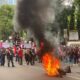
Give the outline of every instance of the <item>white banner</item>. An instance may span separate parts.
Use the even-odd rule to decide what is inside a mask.
[[[2,45],[3,48],[9,48],[10,46],[10,44],[6,42],[5,41]]]
[[[69,34],[69,40],[79,40],[78,32],[76,31],[70,31]]]
[[[2,45],[3,48],[6,48],[13,47],[13,43],[5,42],[3,42]]]
[[[25,45],[24,43],[24,48],[31,48],[31,44],[27,43]]]

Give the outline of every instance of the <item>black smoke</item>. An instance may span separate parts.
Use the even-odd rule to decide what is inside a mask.
[[[59,0],[17,0],[17,4],[15,16],[15,22],[17,22],[13,24],[15,24],[15,28],[17,28],[17,26],[18,26],[23,29],[27,29],[26,28],[31,30],[31,31],[35,37],[38,41],[40,44],[41,40],[44,44],[44,48],[42,49],[42,53],[44,53],[48,51],[51,51],[53,47],[49,41],[45,39],[45,34],[44,36],[45,31],[45,27],[48,22],[48,17],[50,17],[46,14],[48,13],[49,15],[49,11],[54,12],[53,14],[55,14],[54,10],[55,12],[54,6],[51,6],[51,1],[52,1],[55,6],[56,1],[57,1]],[[16,25],[17,24],[19,25]]]

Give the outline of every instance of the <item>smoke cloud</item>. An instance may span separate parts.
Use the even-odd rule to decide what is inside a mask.
[[[59,4],[59,2],[62,0],[17,0],[17,2],[14,18],[14,27],[15,31],[19,31],[19,29],[26,29],[26,28],[30,30],[38,41],[41,42],[41,40],[44,44],[44,48],[43,52],[50,51],[52,50],[53,46],[46,38],[45,33],[45,28],[48,23],[53,23],[54,19],[55,21],[55,16],[59,13],[60,13],[62,9],[61,8]]]

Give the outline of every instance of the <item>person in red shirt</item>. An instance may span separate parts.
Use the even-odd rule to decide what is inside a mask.
[[[16,53],[17,49],[15,45],[13,48],[14,56],[16,56]]]
[[[21,47],[19,47],[18,54],[19,60],[19,64],[22,65],[23,63],[23,49],[22,51]]]

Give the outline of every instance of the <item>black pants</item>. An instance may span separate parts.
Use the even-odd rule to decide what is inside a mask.
[[[77,64],[78,62],[78,57],[74,57],[74,64]]]
[[[19,57],[19,64],[22,65],[23,63],[22,57]]]
[[[2,56],[1,59],[1,66],[4,66],[5,62],[5,56]]]
[[[19,58],[17,54],[16,57],[16,62],[19,62]]]
[[[35,55],[33,55],[32,58],[32,65],[36,64],[35,63]]]
[[[8,67],[10,67],[10,61],[12,65],[12,67],[14,67],[13,58],[14,57],[9,57],[8,60]]]

